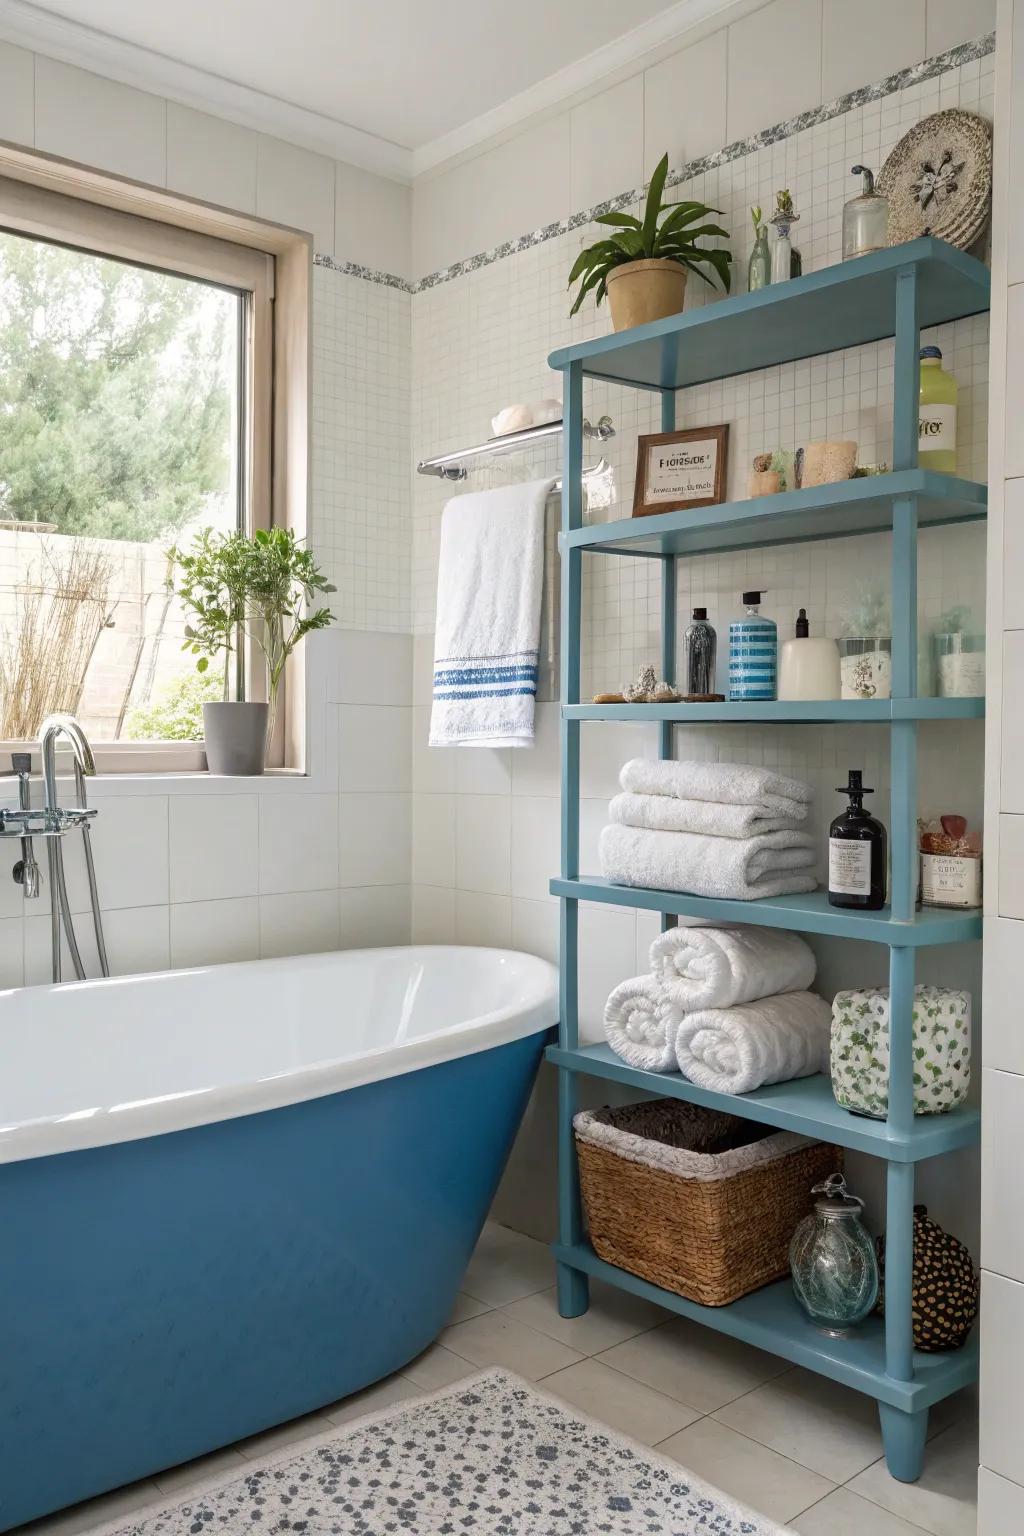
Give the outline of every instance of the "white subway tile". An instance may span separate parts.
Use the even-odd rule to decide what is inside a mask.
[[[411,788],[411,709],[397,706],[359,705],[344,704],[340,707],[339,764],[339,786],[342,791],[408,792]]]
[[[456,894],[456,939],[459,944],[506,948],[511,944],[511,900],[506,896],[483,894],[477,891],[458,890]]]
[[[260,216],[310,233],[316,254],[332,255],[334,251],[335,219],[335,166],[332,160],[273,137],[260,134],[258,143],[257,211]]]
[[[405,794],[344,793],[340,798],[340,886],[349,887],[407,884],[409,879],[411,839],[411,795]]]
[[[336,793],[302,795],[286,803],[278,794],[260,796],[259,888],[261,895],[336,888],[339,882],[338,842],[339,800]]]
[[[459,793],[470,794],[508,795],[511,791],[512,775],[512,759],[518,750],[482,747],[476,748],[457,747],[448,749],[455,758],[456,776],[456,788]]]
[[[722,147],[727,141],[726,102],[727,64],[727,28],[722,28],[654,65],[644,74],[644,173],[648,177],[663,153],[668,152],[671,167],[677,167]]]
[[[119,976],[164,970],[169,967],[169,919],[167,907],[150,906],[102,913],[102,922],[111,975]],[[25,924],[25,985],[47,984],[52,981],[50,918],[48,911],[28,918]],[[75,933],[87,978],[99,978],[101,973],[91,914],[75,916]],[[66,940],[62,937],[62,981],[75,980],[75,974]]]
[[[455,918],[455,894],[453,890],[427,885],[414,885],[412,889],[412,943],[417,944],[450,944],[455,942],[456,935]]]
[[[558,861],[561,817],[558,799],[517,796],[511,800],[511,895],[538,901],[552,900],[549,889],[550,880],[558,873]]]
[[[31,147],[34,142],[34,54],[27,50],[5,42],[0,45],[0,138]]]
[[[370,948],[409,944],[411,939],[411,895],[409,885],[401,885],[339,890],[340,941],[342,948]]]
[[[1024,693],[1024,630],[1017,629],[1003,633],[1003,670],[1001,686],[1000,781],[999,806],[1004,812],[1024,813],[1024,713],[1019,706]]]
[[[927,56],[932,57],[993,31],[996,26],[997,0],[927,0]]]
[[[221,118],[169,101],[167,105],[167,184],[169,189],[230,209],[252,214],[256,209],[258,134]]]
[[[453,887],[456,883],[456,797],[452,795],[416,793],[413,797],[412,877],[413,885],[431,887]]]
[[[332,677],[328,696],[331,701],[343,704],[408,705],[412,703],[412,676],[413,638],[410,634],[381,631],[372,632],[340,629],[333,632]]]
[[[535,732],[533,748],[512,751],[512,791],[514,795],[558,796],[560,792],[560,719],[559,706],[555,701],[536,704],[534,726]]]
[[[104,910],[151,905],[167,905],[169,894],[169,803],[166,797],[157,795],[104,801],[91,825],[90,834],[101,906]],[[74,913],[84,913],[92,909],[82,839],[78,836],[64,839],[64,857],[69,897]],[[44,850],[37,845],[37,857],[43,858]]]
[[[230,962],[256,960],[260,955],[260,922],[258,897],[243,897],[212,901],[177,903],[170,907],[170,962],[174,969]]]
[[[980,1456],[982,1464],[1000,1476],[1011,1480],[1020,1475],[1020,1385],[1024,1375],[1024,1285],[985,1269],[982,1279],[981,1375],[982,1384],[980,1415]]]
[[[1024,815],[1002,813],[999,818],[999,871],[998,912],[1001,917],[1024,919]]]
[[[457,885],[461,890],[508,896],[510,887],[511,797],[460,794],[456,799],[456,867]]]
[[[1017,283],[1007,290],[1007,344],[1005,412],[1008,423],[1024,419],[1024,283]],[[1024,476],[1024,434],[1012,431],[1006,434],[1004,471],[1008,479]]]
[[[571,206],[574,211],[583,210],[639,185],[644,180],[644,76],[638,74],[582,102],[571,110]],[[649,176],[653,163],[645,168]]]
[[[559,908],[556,902],[529,900],[512,897],[512,915],[511,944],[516,949],[537,955],[555,964],[559,963],[559,940],[560,918]]]
[[[332,951],[339,947],[340,937],[338,891],[313,891],[280,895],[264,895],[259,898],[260,919],[261,957],[268,958]]]
[[[349,261],[407,279],[411,276],[411,187],[340,162],[336,163],[335,257],[340,261]]]
[[[926,0],[902,0],[895,6],[888,0],[859,0],[856,6],[849,5],[847,0],[824,0],[822,42],[822,99],[829,101],[921,60],[926,57]]]
[[[258,894],[259,797],[251,792],[226,795],[199,795],[170,799],[170,898],[172,903],[252,895]]]
[[[0,988],[19,987],[23,984],[23,942],[24,926],[22,918],[0,918]]]
[[[432,747],[429,742],[430,705],[415,705],[412,710],[412,786],[415,793],[434,794],[449,793],[455,791],[457,758],[461,749],[450,747]]]
[[[727,138],[731,142],[767,128],[818,104],[821,99],[822,0],[771,0],[770,4],[732,24],[728,30],[728,109]]]
[[[161,98],[39,54],[35,56],[35,147],[85,164],[161,187],[166,184],[166,102]]]
[[[987,1068],[983,1075],[984,1122],[982,1144],[982,1261],[985,1267],[1024,1284],[1024,1227],[1020,1222],[1007,1219],[1007,1213],[1014,1209],[1019,1199],[1020,1171],[1024,1164],[1024,1075]]]
[[[1005,978],[1015,974],[1024,942],[1024,922],[990,914],[986,918],[983,952],[984,974],[984,1028],[981,1039],[982,1059],[985,1067],[1012,1073],[1024,1074],[1024,1031],[1020,1027],[1018,999],[1015,990],[1006,986]]]
[[[604,1044],[603,1014],[608,995],[619,982],[636,974],[636,925],[633,913],[583,905],[580,910],[580,972],[579,1005],[580,1037],[583,1044]]]

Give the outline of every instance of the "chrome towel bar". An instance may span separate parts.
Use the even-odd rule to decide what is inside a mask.
[[[528,447],[535,442],[562,432],[563,422],[559,420],[492,438],[481,444],[420,461],[417,465],[417,473],[455,481],[466,479],[468,472],[462,461],[479,457],[505,453]],[[604,414],[593,427],[588,420],[583,423],[584,436],[605,441],[616,434],[610,417]],[[584,476],[604,472],[608,467],[603,459],[596,465],[583,467]]]

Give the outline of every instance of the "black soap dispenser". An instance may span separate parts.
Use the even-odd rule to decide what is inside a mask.
[[[849,796],[849,807],[831,823],[829,845],[828,900],[832,906],[865,910],[879,910],[884,906],[886,897],[887,835],[883,824],[863,809],[863,795],[875,792],[862,786],[862,771],[850,770],[846,787],[836,790]]]

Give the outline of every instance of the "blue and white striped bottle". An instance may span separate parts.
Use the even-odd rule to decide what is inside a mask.
[[[777,683],[777,625],[759,614],[761,591],[743,592],[744,617],[731,622],[729,628],[729,701],[770,701],[776,699]]]

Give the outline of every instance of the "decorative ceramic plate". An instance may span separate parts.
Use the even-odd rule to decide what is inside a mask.
[[[979,116],[959,109],[949,109],[920,120],[893,148],[877,180],[877,189],[889,199],[889,245],[896,245],[926,234],[934,235],[965,251],[975,244],[986,228],[990,212],[992,185],[991,126]]]

